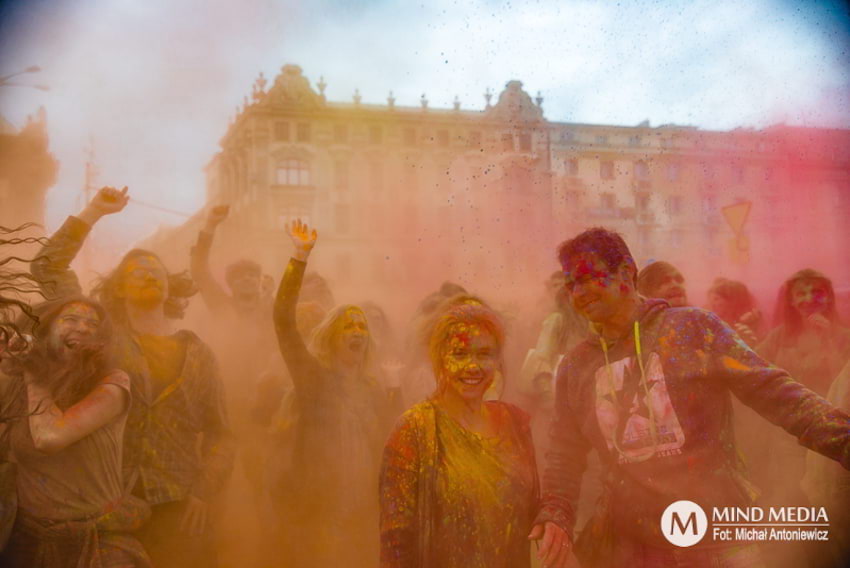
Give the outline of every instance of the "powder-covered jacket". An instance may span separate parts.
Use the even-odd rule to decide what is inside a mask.
[[[732,424],[731,394],[798,439],[801,444],[850,467],[850,417],[790,377],[785,371],[766,362],[745,344],[732,329],[712,313],[696,308],[670,308],[665,301],[649,300],[642,305],[638,319],[643,371],[637,361],[634,334],[629,334],[608,348],[607,361],[598,337],[578,345],[560,365],[557,376],[555,416],[550,434],[551,445],[543,480],[543,506],[536,522],[554,521],[572,535],[581,480],[589,450],[596,449],[609,475],[615,532],[648,543],[664,543],[659,524],[663,510],[676,500],[691,500],[710,512],[713,506],[749,506],[755,497],[755,489],[748,481],[736,449]]]

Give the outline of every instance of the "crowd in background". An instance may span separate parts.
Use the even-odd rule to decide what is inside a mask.
[[[3,317],[0,341],[0,447],[2,558],[11,566],[523,566],[532,563],[528,537],[540,539],[545,565],[569,565],[578,542],[571,528],[591,530],[604,497],[612,498],[609,456],[591,451],[581,469],[582,491],[570,496],[570,520],[562,522],[542,470],[559,471],[565,408],[584,393],[565,401],[566,375],[591,357],[584,344],[601,345],[605,373],[617,374],[615,353],[628,341],[637,358],[634,389],[648,389],[663,364],[649,356],[650,315],[610,342],[588,314],[601,307],[578,301],[581,272],[605,280],[585,249],[562,250],[562,269],[544,277],[536,299],[511,318],[473,290],[448,281],[420,301],[413,315],[385,313],[378,298],[338,306],[329,281],[307,268],[310,251],[322,242],[316,231],[298,221],[289,227],[293,255],[282,276],[265,274],[249,253],[227,267],[225,284],[213,278],[209,258],[218,226],[228,218],[227,206],[212,208],[191,253],[189,273],[171,273],[153,252],[133,249],[91,290],[83,291],[70,265],[92,228],[104,215],[121,214],[128,191],[106,188],[45,242],[26,273],[2,272]],[[646,310],[701,306],[718,317],[700,325],[722,337],[729,329],[730,356],[752,367],[766,360],[768,374],[780,370],[839,409],[850,412],[850,335],[828,275],[805,267],[779,284],[772,312],[753,297],[746,283],[717,276],[704,299],[689,297],[687,276],[660,259],[624,278]],[[822,441],[807,442],[803,426],[775,420],[799,440],[762,418],[781,412],[760,402],[758,387],[732,385],[725,392],[734,394],[734,440],[721,440],[746,472],[747,499],[760,505],[829,507],[831,542],[765,545],[760,552],[769,566],[830,566],[844,558],[850,535],[850,474],[800,443],[836,459],[841,439],[825,450]],[[674,416],[651,416],[648,434],[656,450],[667,442],[691,427]],[[629,422],[614,416],[613,463],[642,463],[641,448],[622,445]],[[771,374],[771,403],[803,396]],[[689,322],[657,331],[662,351],[693,325]],[[195,321],[182,320],[189,300],[198,292],[207,312]],[[611,393],[614,414],[631,371],[627,368]],[[43,302],[19,302],[13,291],[37,292]],[[820,407],[818,420],[846,423]],[[550,522],[565,528],[564,535],[542,530]],[[805,398],[810,413],[821,398]],[[689,318],[709,317],[684,309]],[[733,431],[720,424],[718,437]]]

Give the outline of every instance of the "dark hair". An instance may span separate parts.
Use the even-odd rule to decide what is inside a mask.
[[[92,290],[91,294],[103,307],[109,314],[115,325],[126,325],[127,318],[123,299],[118,294],[124,269],[131,259],[146,256],[152,257],[165,266],[158,255],[148,250],[142,249],[133,249],[126,254],[115,269],[105,276],[101,278]],[[186,270],[179,273],[173,273],[167,272],[168,284],[168,294],[163,308],[166,316],[173,319],[182,319],[190,297],[197,293],[197,288]]]
[[[625,241],[619,233],[600,227],[595,227],[585,231],[574,237],[560,244],[558,248],[558,260],[566,271],[572,257],[581,253],[591,253],[596,255],[612,270],[617,270],[621,265],[625,264],[634,268],[636,274],[636,263]]]
[[[225,279],[229,286],[232,286],[232,281],[242,274],[249,273],[255,274],[259,277],[262,277],[262,267],[257,263],[247,259],[240,259],[228,265],[225,271]]]
[[[108,313],[99,303],[83,296],[72,296],[47,302],[35,307],[40,323],[33,331],[33,346],[21,362],[21,367],[29,372],[50,390],[58,406],[65,409],[76,403],[90,393],[97,383],[115,368],[112,350],[112,326]],[[79,357],[73,367],[65,369],[58,375],[54,375],[55,369],[51,366],[56,363],[55,354],[50,352],[48,338],[53,324],[66,307],[76,303],[83,304],[95,310],[100,318],[100,324],[92,342],[80,349]]]
[[[715,280],[708,291],[709,294],[713,293],[725,300],[729,306],[729,314],[722,314],[729,317],[728,323],[736,323],[741,317],[755,308],[755,302],[750,292],[745,284],[741,282],[720,277]]]
[[[793,337],[799,334],[803,327],[803,322],[801,316],[794,307],[792,300],[794,283],[805,280],[816,280],[824,284],[829,301],[825,317],[834,323],[840,322],[836,308],[835,293],[831,280],[820,272],[813,269],[803,269],[793,274],[781,287],[778,294],[774,317],[776,325],[784,325],[788,336]]]
[[[33,311],[30,305],[24,298],[30,295],[45,297],[37,280],[29,272],[20,272],[7,268],[11,262],[29,263],[37,259],[26,259],[12,255],[0,259],[0,345],[6,345],[14,339],[20,337],[22,332],[20,326],[24,323],[27,327],[37,325],[38,317]],[[37,226],[33,223],[26,223],[16,227],[7,227],[0,225],[0,246],[11,246],[31,244],[45,244],[45,239],[37,237],[25,237],[16,235],[27,229]],[[19,315],[24,317],[19,322]]]
[[[676,267],[669,263],[664,261],[655,261],[641,269],[637,277],[637,288],[639,293],[644,296],[652,297],[665,276],[671,272],[681,273]]]

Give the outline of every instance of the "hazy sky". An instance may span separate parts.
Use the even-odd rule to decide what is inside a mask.
[[[652,2],[574,1],[507,2],[430,0],[423,2],[312,0],[307,1],[133,0],[33,1],[3,4],[0,25],[0,75],[34,64],[44,71],[19,80],[50,85],[50,92],[12,87],[0,87],[0,114],[19,127],[41,104],[47,108],[52,151],[61,163],[58,182],[49,195],[48,228],[52,230],[77,209],[89,137],[94,138],[100,184],[129,185],[135,198],[191,214],[204,202],[203,167],[216,151],[229,119],[261,70],[271,81],[284,63],[298,63],[313,84],[323,74],[330,100],[349,100],[358,87],[365,102],[383,102],[393,89],[399,105],[416,105],[424,92],[433,106],[449,107],[456,94],[466,108],[482,108],[485,87],[498,93],[509,79],[521,79],[530,93],[543,92],[545,114],[550,120],[633,125],[647,119],[654,125],[673,123],[716,129],[786,123],[850,127],[850,19],[841,3],[757,1]],[[111,219],[103,230],[118,249],[153,231],[160,223],[177,223],[181,218],[132,204],[120,220]]]

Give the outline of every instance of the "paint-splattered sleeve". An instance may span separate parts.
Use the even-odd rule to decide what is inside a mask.
[[[217,313],[229,305],[230,297],[212,276],[209,265],[209,256],[214,234],[201,230],[195,243],[190,252],[190,269],[192,278],[197,284],[202,298],[210,311]]]
[[[289,371],[296,391],[302,394],[315,389],[319,386],[315,383],[320,380],[323,374],[320,364],[308,350],[296,326],[296,306],[304,275],[306,263],[292,258],[289,262],[285,270],[279,286],[274,306],[274,322],[280,350]]]
[[[581,430],[578,413],[572,402],[576,396],[576,389],[571,388],[570,380],[575,368],[577,349],[559,367],[556,381],[555,406],[555,414],[550,430],[550,449],[546,456],[546,462],[543,477],[542,507],[534,523],[554,522],[572,536],[576,519],[575,513],[580,493],[582,476],[587,466],[587,455],[591,449],[591,445]]]
[[[836,408],[820,396],[796,381],[785,371],[768,363],[757,354],[729,327],[716,316],[708,312],[701,311],[700,324],[706,331],[705,336],[714,369],[725,382],[736,397],[771,422],[781,427],[797,438],[800,444],[825,456],[840,462],[845,469],[850,469],[850,415]]]
[[[199,390],[199,396],[205,399],[196,401],[202,408],[202,442],[201,449],[202,469],[199,477],[192,489],[192,493],[200,499],[207,501],[222,491],[230,476],[234,465],[236,450],[235,440],[229,424],[223,384],[214,355],[205,345],[199,352],[203,360],[200,368],[204,369],[202,379],[206,388]]]
[[[71,215],[65,222],[60,229],[55,232],[36,256],[30,267],[32,275],[37,279],[44,293],[48,299],[52,299],[81,294],[82,290],[76,275],[69,266],[78,253],[91,229],[90,225]]]
[[[418,566],[420,556],[419,545],[420,541],[418,500],[420,479],[420,462],[416,415],[414,411],[408,411],[400,420],[396,428],[390,436],[384,450],[379,482],[380,504],[380,516],[381,568],[412,568]]]

